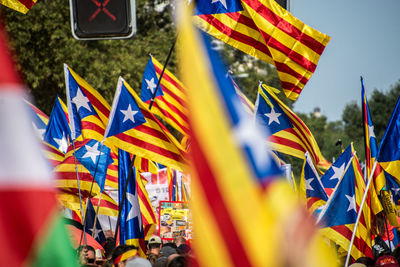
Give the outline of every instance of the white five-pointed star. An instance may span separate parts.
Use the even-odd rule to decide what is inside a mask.
[[[95,229],[94,237],[96,240],[99,236],[99,235],[102,231],[102,229],[98,229],[96,226]]]
[[[36,126],[35,123],[32,122],[33,127],[37,135],[40,139],[43,139],[45,131],[45,129],[41,129]]]
[[[270,113],[265,113],[264,115],[268,117],[269,119],[268,125],[272,124],[271,123],[275,121],[276,123],[280,124],[280,122],[278,118],[279,118],[280,115],[281,117],[281,113],[274,112],[276,111],[272,108]]]
[[[126,221],[128,221],[136,217],[138,217],[139,222],[139,226],[143,225],[142,224],[140,209],[138,200],[136,196],[137,195],[132,194],[127,192],[126,198],[129,202],[131,206],[131,208],[126,219]]]
[[[235,127],[234,131],[233,131],[237,142],[241,145],[247,145],[251,151],[256,164],[259,169],[269,168],[270,164],[266,151],[269,151],[265,144],[265,137],[261,133],[256,127],[253,120],[250,119],[240,105],[237,109],[238,110],[239,122]],[[237,106],[242,104],[234,103],[236,107]]]
[[[400,188],[391,188],[391,189],[394,193],[394,195],[400,195],[400,191],[399,193],[400,189]]]
[[[215,3],[219,2],[223,5],[226,10],[227,8],[226,0],[212,0],[211,4],[212,2],[212,4]]]
[[[154,81],[154,78],[150,78],[152,79],[150,80],[145,79],[145,80],[147,84],[147,89],[149,89],[153,94],[154,92],[154,90],[157,86]]]
[[[313,187],[311,186],[311,182],[315,179],[313,178],[308,178],[310,179],[305,179],[305,184],[306,190],[309,190],[314,191]]]
[[[139,112],[137,111],[133,111],[130,104],[129,104],[127,109],[125,110],[120,110],[124,115],[123,123],[124,122],[128,120],[131,120],[134,124],[135,122],[134,116]]]
[[[368,125],[368,130],[369,138],[375,138],[374,130],[374,126],[373,125],[369,126],[371,125]]]
[[[54,142],[56,142],[60,151],[64,153],[65,153],[68,147],[67,137],[66,139],[65,134],[63,131],[63,136],[61,138],[57,138],[53,137]]]
[[[87,97],[84,95],[83,94],[80,88],[78,86],[76,95],[72,100],[72,101],[76,106],[77,110],[79,111],[80,108],[83,107],[88,110],[91,111],[91,109],[89,105],[89,101]]]
[[[99,144],[97,141],[93,146],[87,145],[85,145],[85,147],[87,151],[82,158],[86,158],[90,157],[94,164],[96,163],[96,158],[104,154],[103,152],[100,152],[99,147],[98,149]]]
[[[345,195],[349,202],[349,206],[348,207],[347,212],[351,210],[355,210],[353,211],[357,212],[356,209],[356,204],[355,199],[353,194],[353,196]]]
[[[339,168],[334,166],[332,166],[332,168],[334,172],[334,173],[330,179],[331,180],[336,179],[340,179],[340,178],[344,171],[345,167],[345,163],[343,163]]]

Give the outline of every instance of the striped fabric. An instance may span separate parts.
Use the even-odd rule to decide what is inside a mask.
[[[321,54],[329,41],[330,37],[306,25],[281,7],[274,0],[240,0],[228,2],[228,4],[234,2],[235,10],[230,6],[220,9],[214,13],[202,14],[201,9],[202,1],[198,1],[197,5],[200,10],[194,20],[199,27],[211,35],[246,53],[275,65],[281,80],[282,87],[287,97],[292,100],[296,100],[304,86],[308,81],[315,70]]]
[[[53,146],[43,141],[42,144],[42,149],[41,149],[44,155],[54,168],[60,164],[64,160],[65,156],[66,155]]]
[[[77,159],[77,167],[75,164],[75,158],[73,155],[74,151],[72,145],[71,145],[68,150],[62,163],[55,167],[54,172],[57,173],[56,186],[57,188],[65,190],[65,191],[78,194],[77,171],[79,176],[82,197],[87,198],[91,189],[93,177],[88,169],[86,169]],[[114,162],[107,170],[106,180],[105,184],[114,188],[117,188],[118,174],[118,169],[114,166],[116,166],[115,159],[116,156],[111,153],[111,157],[114,161]],[[82,147],[90,141],[90,139],[83,141],[75,141],[75,151]],[[100,193],[100,188],[95,181],[95,183],[93,183],[93,187],[91,195],[94,196]]]
[[[15,10],[24,14],[26,14],[32,7],[37,1],[38,0],[0,0],[0,4],[1,4]]]
[[[107,123],[110,110],[110,106],[102,96],[91,86],[70,68],[65,63],[64,67],[66,84],[67,102],[70,126],[71,126],[71,134],[73,141],[81,135],[85,139],[89,138],[94,139],[100,142],[103,140],[104,132]]]
[[[367,175],[366,179],[369,179],[372,169],[374,163],[376,159],[378,151],[378,146],[376,138],[374,132],[374,128],[371,116],[369,109],[366,95],[362,78],[361,77],[362,93],[362,107],[364,138],[365,153]],[[377,164],[374,173],[372,177],[371,190],[372,207],[374,215],[378,213],[383,209],[380,201],[378,197],[379,193],[385,186],[386,182],[385,175],[383,170],[379,164]]]
[[[157,91],[151,111],[162,118],[165,122],[169,124],[182,134],[187,136],[189,131],[188,127],[186,95],[184,85],[167,69],[165,69],[161,81],[160,86]],[[149,104],[155,87],[159,79],[164,66],[153,57],[151,55],[143,77],[141,94],[141,98],[144,102]]]
[[[105,142],[133,154],[179,170],[184,170],[187,164],[185,157],[186,152],[172,135],[147,108],[127,82],[120,78],[114,99],[113,106],[110,117],[110,121],[107,127]]]
[[[277,89],[263,85],[259,87],[259,93],[256,105],[256,115],[257,120],[262,126],[267,128],[272,135],[267,139],[273,149],[279,152],[300,158],[304,158],[305,152],[308,151],[313,162],[316,167],[324,169],[328,169],[330,164],[323,156],[320,151],[318,145],[311,132],[301,119],[280,100],[273,92]]]
[[[359,208],[366,186],[362,171],[358,161],[357,156],[353,156],[352,162],[336,192],[330,197],[333,197],[330,207],[336,207],[335,209],[339,210],[339,213],[330,215],[333,220],[333,224],[331,219],[324,222],[333,226],[321,229],[322,233],[346,251],[348,251],[356,217],[356,212],[351,210],[349,200],[351,193],[346,193],[347,197],[339,194],[345,194],[344,184],[346,180],[348,184],[353,187],[352,191],[354,194],[355,208],[359,213]],[[367,198],[362,210],[362,214],[357,229],[354,243],[351,252],[351,257],[354,259],[365,256],[373,258],[372,251],[371,230],[372,222],[371,217],[372,213],[371,204],[371,196],[367,194]],[[345,201],[341,204],[335,201],[343,198]],[[330,209],[328,206],[326,213],[329,216]],[[340,221],[346,221],[345,225],[337,222]],[[347,217],[352,211],[353,213],[352,217]],[[354,154],[354,149],[351,144],[351,150]],[[322,219],[323,222],[325,217],[325,214]],[[350,181],[346,179],[354,179]]]
[[[137,156],[136,156],[134,160],[134,165],[139,172],[150,172],[154,174],[157,174],[158,172],[158,168],[154,162],[145,158],[144,158]]]
[[[29,110],[30,110],[29,114],[32,121],[32,125],[39,139],[43,140],[44,135],[49,119],[49,117],[43,112],[30,102],[28,100],[24,99],[24,101],[27,105]]]

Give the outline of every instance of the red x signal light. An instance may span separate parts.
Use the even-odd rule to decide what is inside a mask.
[[[71,18],[71,24],[73,36],[77,39],[82,40],[109,39],[117,39],[130,38],[135,34],[136,30],[135,4],[135,0],[70,0]]]

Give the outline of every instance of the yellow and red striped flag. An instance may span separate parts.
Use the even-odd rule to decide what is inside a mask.
[[[105,143],[113,145],[132,154],[157,162],[166,166],[170,166],[179,170],[184,170],[186,167],[186,153],[177,140],[172,135],[149,110],[126,81],[120,77],[114,99],[109,122],[106,131],[105,138]]]
[[[196,2],[197,12],[194,20],[199,27],[211,35],[248,54],[275,65],[284,91],[287,97],[292,100],[296,100],[301,91],[314,72],[322,52],[329,41],[330,37],[306,25],[280,6],[273,0],[255,0],[217,1],[211,3],[201,0]]]
[[[66,90],[69,121],[71,129],[71,138],[74,140],[82,135],[82,139],[94,139],[100,142],[103,140],[104,133],[106,125],[107,125],[110,107],[106,100],[91,86],[70,68],[65,63],[64,68],[66,84]]]
[[[24,14],[26,14],[32,7],[37,1],[38,0],[0,0],[0,4],[1,4],[15,10]]]
[[[271,134],[268,138],[268,141],[271,145],[273,150],[286,154],[300,158],[305,158],[305,152],[308,152],[315,166],[324,169],[328,169],[330,164],[323,156],[320,151],[319,147],[312,133],[300,118],[276,96],[274,92],[277,89],[263,85],[259,87],[259,88],[255,114],[257,122]]]
[[[159,116],[183,135],[188,135],[189,130],[188,127],[186,95],[185,94],[186,89],[182,83],[167,69],[165,69],[159,87],[155,96],[151,111],[155,114]],[[151,55],[147,65],[143,77],[140,97],[144,103],[151,103],[156,86],[159,81],[164,66],[160,63]]]

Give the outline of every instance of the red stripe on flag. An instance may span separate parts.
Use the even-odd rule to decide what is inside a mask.
[[[91,104],[97,109],[104,115],[107,117],[109,117],[110,110],[100,101],[99,101],[97,97],[95,96],[87,89],[80,84],[79,83],[80,88],[84,91],[84,93],[88,98]]]
[[[273,136],[273,135],[269,137],[268,140],[274,143],[280,144],[293,148],[293,149],[301,151],[303,153],[307,152],[306,151],[304,147],[302,146],[297,142],[292,141],[292,140],[281,137],[275,136]]]
[[[289,75],[297,79],[300,83],[305,84],[308,82],[308,78],[300,74],[293,69],[288,66],[287,64],[274,61],[274,65],[276,66],[277,71],[288,74]],[[287,82],[283,82],[281,81],[282,84],[286,83],[290,84],[292,83]],[[301,92],[301,89],[300,90]]]
[[[166,149],[139,139],[135,137],[122,133],[115,136],[123,141],[142,148],[143,149],[148,150],[155,153],[174,160],[180,162],[184,162],[184,161],[180,154],[178,154]]]
[[[359,238],[360,237],[355,236],[355,237],[353,245],[354,246],[366,256],[369,257],[373,258],[372,251],[372,250],[364,240]],[[338,226],[333,226],[330,228],[334,230],[338,233],[350,241],[353,233],[349,228],[344,225],[340,225]]]
[[[189,129],[180,123],[168,110],[160,108],[156,101],[155,103],[154,101],[154,107],[160,110],[161,113],[175,123],[178,127],[184,131],[184,133],[188,134],[189,133]],[[169,103],[164,102],[167,104]],[[187,122],[187,120],[184,121]],[[163,101],[162,99],[161,101]],[[183,117],[182,119],[184,119]]]
[[[298,29],[291,23],[283,19],[276,14],[270,9],[264,5],[258,0],[242,0],[247,4],[260,15],[266,20],[279,29],[289,35],[314,51],[318,54],[322,54],[322,53],[325,48],[325,46],[315,39]]]
[[[152,207],[149,202],[148,202],[146,197],[145,194],[139,186],[138,191],[138,195],[145,207],[149,214],[150,214],[153,221],[156,222],[157,220],[155,216],[154,211]]]
[[[235,228],[228,210],[225,205],[223,198],[216,182],[218,179],[211,170],[205,154],[200,146],[197,142],[197,139],[194,133],[192,133],[192,159],[195,164],[193,164],[199,177],[202,179],[197,179],[201,186],[199,189],[205,197],[206,204],[213,215],[217,227],[222,237],[221,242],[224,242],[226,250],[233,262],[237,266],[250,266],[252,265],[237,231],[240,230]]]
[[[237,41],[245,44],[254,48],[271,57],[270,51],[268,49],[265,44],[255,39],[248,35],[246,35],[234,30],[226,25],[222,23],[215,18],[211,15],[199,15],[198,17],[202,19],[214,27],[222,33],[233,39]]]

